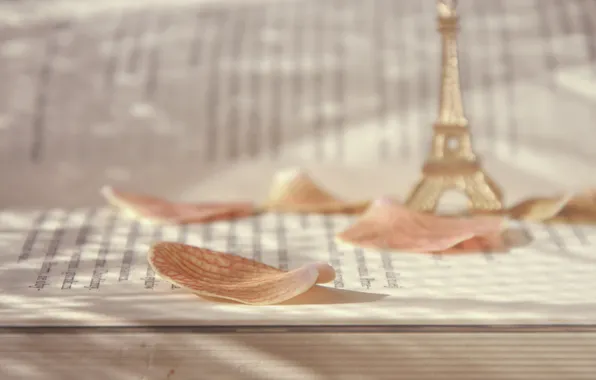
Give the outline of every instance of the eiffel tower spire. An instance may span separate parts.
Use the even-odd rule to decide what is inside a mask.
[[[461,91],[459,73],[458,50],[457,41],[458,23],[459,19],[456,10],[456,0],[450,1],[438,1],[437,5],[438,21],[438,29],[441,35],[442,52],[441,73],[441,83],[439,103],[439,114],[437,123],[443,125],[467,127],[468,121],[464,113],[463,101]]]

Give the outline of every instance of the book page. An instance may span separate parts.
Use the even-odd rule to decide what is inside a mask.
[[[475,324],[516,323],[543,324],[596,322],[596,302],[592,296],[596,289],[595,262],[596,228],[585,226],[552,226],[521,224],[506,236],[515,247],[509,253],[483,252],[462,255],[380,252],[335,245],[333,236],[351,223],[354,217],[340,216],[267,214],[229,222],[220,222],[203,225],[175,226],[148,225],[133,221],[115,211],[101,208],[66,211],[57,209],[30,213],[4,211],[0,214],[2,251],[0,258],[0,325],[91,325],[130,326],[134,325],[311,324]],[[335,282],[317,287],[288,305],[252,306],[203,299],[160,279],[148,265],[146,257],[150,243],[161,240],[176,241],[242,255],[284,269],[293,269],[313,260],[329,262],[337,272]]]
[[[596,323],[595,227],[521,225],[511,240],[532,240],[505,253],[480,252],[463,256],[381,252],[336,246],[332,237],[354,220],[343,216],[269,214],[235,221],[183,227],[142,225],[108,209],[97,191],[104,185],[181,201],[263,200],[275,172],[289,165],[304,167],[323,187],[349,201],[390,195],[402,200],[417,180],[431,143],[432,126],[437,116],[441,51],[434,2],[342,2],[341,6],[319,1],[245,1],[242,8],[224,1],[124,2],[114,8],[98,3],[77,6],[60,0],[31,13],[30,4],[1,4],[0,18],[10,19],[1,35],[0,100],[0,325],[106,325],[389,324]],[[462,2],[460,40],[462,93],[476,152],[486,170],[504,190],[507,206],[529,196],[547,196],[596,186],[594,78],[585,67],[594,68],[591,26],[578,20],[591,12],[590,6],[561,1],[561,11],[537,7],[537,2],[510,1],[486,9],[475,2]],[[317,259],[331,263],[339,275],[334,283],[316,288],[316,294],[301,304],[258,307],[206,301],[158,278],[145,260],[150,244],[159,240],[178,241],[242,255],[288,270]]]

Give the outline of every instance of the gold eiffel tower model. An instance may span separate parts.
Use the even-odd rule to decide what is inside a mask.
[[[455,189],[464,193],[468,197],[470,211],[493,211],[502,209],[502,193],[494,181],[485,174],[472,147],[472,142],[467,119],[464,114],[460,84],[457,45],[458,18],[455,1],[439,0],[437,4],[439,31],[442,37],[442,59],[441,84],[438,119],[433,126],[434,131],[430,153],[423,167],[422,178],[411,192],[406,202],[409,207],[419,211],[434,212],[441,196],[445,191]]]

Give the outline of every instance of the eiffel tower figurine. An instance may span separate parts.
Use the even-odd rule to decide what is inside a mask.
[[[485,174],[472,147],[472,140],[464,112],[459,77],[458,57],[456,36],[458,28],[458,16],[456,12],[456,1],[438,0],[437,4],[439,31],[442,37],[442,59],[441,84],[438,119],[433,126],[434,131],[430,153],[423,167],[422,178],[411,192],[406,202],[409,207],[419,211],[434,212],[441,196],[445,191],[453,189],[459,190],[467,196],[470,210],[483,211],[498,210],[502,208],[502,193],[493,180]]]

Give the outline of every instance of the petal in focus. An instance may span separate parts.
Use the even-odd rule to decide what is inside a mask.
[[[100,191],[104,197],[111,205],[123,210],[133,217],[150,221],[161,223],[173,223],[178,224],[199,223],[245,217],[255,213],[255,208],[252,203],[246,202],[201,203],[197,204],[171,202],[167,200],[142,194],[119,191],[107,186]]]
[[[347,202],[339,199],[317,185],[313,179],[306,173],[298,169],[288,169],[277,174],[274,179],[264,208],[269,211],[295,212],[298,213],[320,213],[324,214],[339,213],[349,214],[354,213],[360,213],[365,210],[370,202]]]
[[[504,248],[502,234],[504,219],[493,216],[479,216],[464,218],[446,217],[417,212],[410,209],[390,199],[384,198],[375,201],[361,217],[351,226],[336,236],[339,241],[354,246],[364,248],[413,252],[449,252],[499,250]]]
[[[306,292],[316,284],[332,281],[336,275],[332,267],[324,263],[312,263],[290,271],[284,271],[250,259],[230,254],[173,242],[159,242],[152,246],[148,256],[149,263],[158,275],[173,284],[189,290],[194,293],[202,296],[226,299],[246,304],[259,305],[277,304],[286,301]]]

